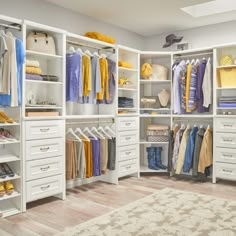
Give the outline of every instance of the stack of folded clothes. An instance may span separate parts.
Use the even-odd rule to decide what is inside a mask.
[[[87,37],[98,40],[109,43],[114,44],[115,44],[115,39],[113,37],[106,35],[103,34],[99,32],[86,32],[85,35]]]
[[[118,66],[121,67],[127,68],[130,69],[132,68],[132,66],[129,62],[120,60],[118,62]]]
[[[132,108],[134,107],[134,103],[132,98],[124,97],[119,97],[118,100],[118,106],[121,108]]]
[[[27,60],[26,63],[26,79],[29,80],[43,80],[42,76],[41,78],[42,71],[40,67],[39,61],[29,60]]]
[[[221,97],[219,101],[219,107],[222,108],[236,108],[236,96],[230,96],[228,97]]]

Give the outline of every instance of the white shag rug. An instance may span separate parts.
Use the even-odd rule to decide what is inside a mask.
[[[182,191],[166,188],[144,198],[109,213],[80,224],[61,233],[57,236],[236,236],[236,201],[229,201],[205,195]]]

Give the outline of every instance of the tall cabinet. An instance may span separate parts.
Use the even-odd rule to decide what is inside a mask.
[[[64,88],[65,74],[65,32],[58,29],[28,21],[24,21],[24,36],[26,52],[26,68],[23,81],[23,103],[22,107],[23,119],[23,128],[26,132],[23,132],[23,149],[25,161],[25,167],[24,186],[25,192],[24,203],[28,203],[49,196],[57,196],[63,199],[65,198],[65,150],[64,146],[65,140],[65,129],[64,125],[65,105],[65,92]],[[46,35],[46,37],[52,37],[55,43],[56,53],[53,54],[32,49],[27,41],[30,34],[33,36],[35,42],[40,41],[40,34]],[[27,69],[28,66],[33,64],[41,72],[40,75],[41,78],[36,80]],[[24,204],[24,211],[27,205]]]

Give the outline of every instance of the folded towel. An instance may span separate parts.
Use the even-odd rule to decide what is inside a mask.
[[[33,60],[26,60],[26,66],[32,67],[36,67],[39,68],[40,66],[40,65],[39,61]]]
[[[34,67],[26,66],[26,73],[28,74],[32,74],[41,75],[42,74],[42,70],[40,68]]]
[[[43,79],[40,75],[32,74],[26,74],[26,80],[38,80],[42,81]]]
[[[115,44],[115,39],[113,37],[106,35],[103,34],[98,32],[86,32],[85,35],[87,37],[95,39],[109,43],[114,44]]]
[[[132,68],[132,65],[129,63],[125,61],[121,61],[121,59],[118,63],[118,65],[119,67]]]

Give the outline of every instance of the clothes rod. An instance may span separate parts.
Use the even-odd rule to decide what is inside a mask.
[[[79,122],[81,121],[75,122],[66,122],[66,125],[72,125],[87,124],[91,124],[91,125],[95,123],[98,124],[103,124],[101,123],[106,124],[110,123],[110,124],[114,123],[114,119],[113,121],[88,121],[82,122],[84,121]]]
[[[13,24],[11,25],[0,23],[0,26],[6,28],[17,29],[15,30],[21,31],[21,25],[17,24]]]
[[[177,54],[174,56],[176,59],[181,58],[193,57],[204,56],[209,55],[213,55],[213,52],[208,52],[206,53],[189,54]]]
[[[67,44],[78,46],[87,47],[103,51],[109,51],[113,53],[115,53],[115,49],[111,47],[104,47],[102,48],[94,46],[81,43],[80,43],[73,41],[67,40]]]

